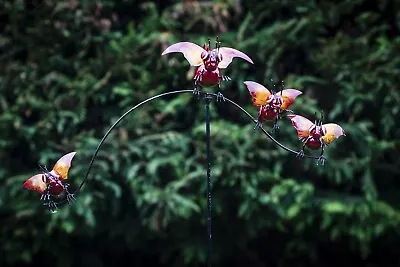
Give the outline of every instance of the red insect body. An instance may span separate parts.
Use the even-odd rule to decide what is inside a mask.
[[[208,87],[219,85],[222,79],[220,69],[225,68],[231,63],[234,57],[239,57],[253,64],[253,61],[245,54],[235,49],[226,47],[219,47],[219,43],[216,49],[211,50],[210,45],[205,45],[201,47],[193,43],[187,42],[179,42],[168,47],[162,54],[163,55],[174,52],[181,52],[191,65],[197,67],[194,78],[195,84],[198,85]]]
[[[278,117],[279,113],[279,110],[272,108],[269,106],[262,106],[259,108],[258,115],[258,121],[261,123],[267,121],[271,121]]]
[[[59,175],[52,171],[52,172],[47,173],[42,175],[42,179],[44,183],[45,182],[47,181],[47,188],[50,194],[55,195],[57,196],[63,192],[65,188],[64,184],[61,180]]]
[[[305,145],[311,149],[316,150],[322,147],[322,139],[320,136],[319,138],[315,137],[310,137],[306,140]]]
[[[202,65],[197,68],[194,78],[195,82],[195,83],[205,87],[210,87],[215,86],[219,84],[222,78],[220,75],[220,71],[218,68],[213,71],[207,70],[205,66],[206,65]]]
[[[297,131],[299,139],[302,140],[303,144],[311,149],[315,150],[321,148],[324,144],[328,145],[341,136],[345,134],[343,130],[339,125],[331,123],[325,124],[317,124],[313,123],[309,120],[301,116],[297,115],[288,115],[288,118],[292,121],[292,125],[294,126]]]
[[[205,43],[203,47],[204,50],[206,50],[201,53],[201,59],[202,57],[204,67],[206,71],[208,71],[212,72],[218,69],[218,65],[222,60],[222,54],[219,53],[219,49],[213,50],[211,50]]]
[[[204,51],[200,54],[203,61],[203,64],[199,66],[196,70],[194,78],[195,84],[199,84],[201,86],[210,87],[215,86],[219,84],[222,78],[220,74],[220,70],[218,67],[219,62],[222,60],[222,55],[218,53],[218,50],[211,50],[205,43],[203,47]]]
[[[258,83],[250,81],[245,81],[244,83],[248,90],[252,98],[253,105],[259,107],[258,116],[258,122],[262,123],[265,121],[274,121],[275,126],[281,112],[286,110],[292,105],[294,101],[302,92],[295,89],[285,89],[277,93],[272,93],[266,88],[262,85]]]
[[[23,187],[28,189],[37,191],[41,194],[49,193],[56,196],[62,193],[66,188],[64,181],[68,179],[68,172],[70,168],[72,160],[76,153],[77,152],[72,152],[65,155],[58,160],[50,172],[45,172],[41,174],[37,174],[33,176],[24,182]]]
[[[320,120],[313,123],[306,118],[298,115],[291,115],[286,116],[291,120],[292,124],[296,130],[299,138],[303,144],[302,149],[298,152],[297,157],[304,157],[305,146],[313,150],[321,149],[321,153],[317,160],[317,165],[323,165],[326,159],[323,154],[324,154],[324,147],[328,145],[341,136],[345,136],[345,133],[341,126],[333,123],[322,124],[322,115]]]
[[[70,193],[68,189],[70,185],[65,182],[68,178],[68,173],[71,166],[71,162],[76,153],[77,152],[71,152],[61,157],[56,163],[53,168],[50,172],[45,169],[47,168],[42,168],[43,174],[37,174],[31,177],[23,183],[22,187],[31,190],[37,191],[42,195],[40,199],[44,201],[44,205],[47,205],[51,212],[56,212],[57,208],[57,203],[52,200],[50,196],[58,196],[65,191],[65,196],[69,205],[75,200],[74,193]]]
[[[281,107],[283,103],[283,101],[282,97],[276,94],[270,94],[266,102],[266,105],[260,106],[258,114],[258,118],[260,122],[275,120],[279,115],[281,110]]]
[[[324,136],[323,129],[321,126],[318,126],[314,124],[310,130],[310,133],[308,138],[306,139],[305,144],[305,145],[311,149],[316,150],[322,147],[323,143],[322,135],[323,136]]]

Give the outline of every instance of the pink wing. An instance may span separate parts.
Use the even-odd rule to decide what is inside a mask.
[[[71,162],[76,153],[77,152],[71,152],[61,157],[56,163],[53,168],[53,170],[57,172],[60,176],[60,179],[64,180],[68,178],[68,173],[69,169],[71,166]]]
[[[249,92],[252,97],[253,105],[256,106],[261,106],[266,104],[268,98],[271,94],[269,90],[262,85],[258,83],[250,81],[245,81],[244,83],[247,88]]]
[[[309,120],[299,115],[290,115],[286,116],[290,119],[291,119],[292,124],[295,128],[297,131],[299,139],[300,138],[308,137],[310,133],[310,129],[314,124]]]
[[[34,190],[39,192],[41,195],[44,192],[47,186],[45,182],[43,180],[43,174],[38,174],[33,176],[23,183],[22,187],[30,190]]]
[[[225,68],[231,63],[233,58],[236,57],[242,58],[252,64],[254,64],[252,60],[247,55],[240,51],[232,48],[225,47],[221,47],[218,52],[222,54],[222,60],[219,64],[218,67],[221,68]]]
[[[184,56],[192,66],[198,66],[202,64],[203,64],[203,60],[201,58],[201,53],[206,50],[196,44],[189,42],[180,42],[170,46],[166,49],[164,51],[162,54],[163,55],[170,53],[177,52],[183,53]]]
[[[341,136],[345,136],[345,133],[341,126],[338,125],[333,123],[329,123],[327,124],[323,124],[322,126],[324,130],[325,134],[323,137],[322,137],[325,143],[328,144],[332,143],[333,141],[337,139]]]
[[[281,94],[282,94],[283,102],[282,106],[281,104],[281,109],[284,110],[288,109],[293,103],[296,97],[302,94],[302,92],[298,90],[294,89],[286,89],[276,95]]]

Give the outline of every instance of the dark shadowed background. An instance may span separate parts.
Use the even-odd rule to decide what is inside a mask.
[[[179,41],[188,41],[200,44],[219,36],[223,46],[230,46],[247,53],[256,64],[252,65],[236,58],[224,73],[233,79],[221,85],[224,95],[242,105],[253,115],[258,114],[242,81],[256,81],[272,89],[271,78],[279,85],[283,79],[286,86],[304,91],[291,108],[296,112],[312,119],[315,112],[325,111],[325,122],[337,122],[347,133],[326,150],[327,160],[325,167],[315,166],[314,160],[298,160],[294,155],[279,148],[258,131],[253,131],[253,123],[233,106],[223,103],[213,103],[211,107],[213,198],[213,266],[284,266],[400,266],[400,156],[400,89],[400,28],[399,1],[345,0],[341,1],[277,0],[174,1],[6,0],[0,4],[0,266],[116,266],[124,261],[131,266],[206,266],[205,134],[203,102],[187,94],[163,98],[142,107],[127,117],[105,142],[93,167],[88,180],[74,205],[61,207],[57,213],[51,214],[41,206],[39,193],[20,188],[23,182],[38,171],[38,163],[50,167],[65,153],[76,151],[69,177],[74,188],[81,182],[98,142],[113,122],[133,105],[156,94],[179,89],[192,89],[193,70],[181,54],[160,55],[167,46]],[[301,145],[289,120],[281,120],[280,142],[298,151]]]

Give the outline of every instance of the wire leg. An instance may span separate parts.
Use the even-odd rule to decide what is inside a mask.
[[[321,153],[319,157],[316,162],[317,167],[318,165],[322,165],[323,166],[326,160],[326,157],[322,154],[324,154],[324,149],[325,145],[323,144],[322,143],[321,152]]]

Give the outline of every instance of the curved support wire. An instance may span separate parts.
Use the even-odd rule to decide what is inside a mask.
[[[187,89],[185,90],[180,90],[172,91],[156,95],[152,97],[146,99],[131,108],[127,111],[110,127],[101,140],[96,149],[94,153],[90,162],[84,178],[79,186],[73,194],[76,195],[81,189],[85,183],[89,175],[91,169],[99,151],[108,136],[115,127],[128,115],[135,110],[141,106],[154,100],[165,96],[177,94],[188,93],[192,93],[195,90]],[[293,153],[297,155],[298,152],[285,146],[278,141],[260,125],[261,131],[272,141],[281,148],[289,152]],[[233,101],[228,98],[224,97],[225,101],[233,105],[237,108],[243,113],[247,115],[253,122],[253,123],[257,124],[257,120],[253,116],[237,103]],[[215,93],[213,93],[198,91],[198,93],[205,95],[217,97],[219,96]],[[304,157],[312,159],[317,159],[319,158],[314,156],[308,155],[304,155]],[[65,199],[57,203],[57,205],[63,204],[67,201]]]

